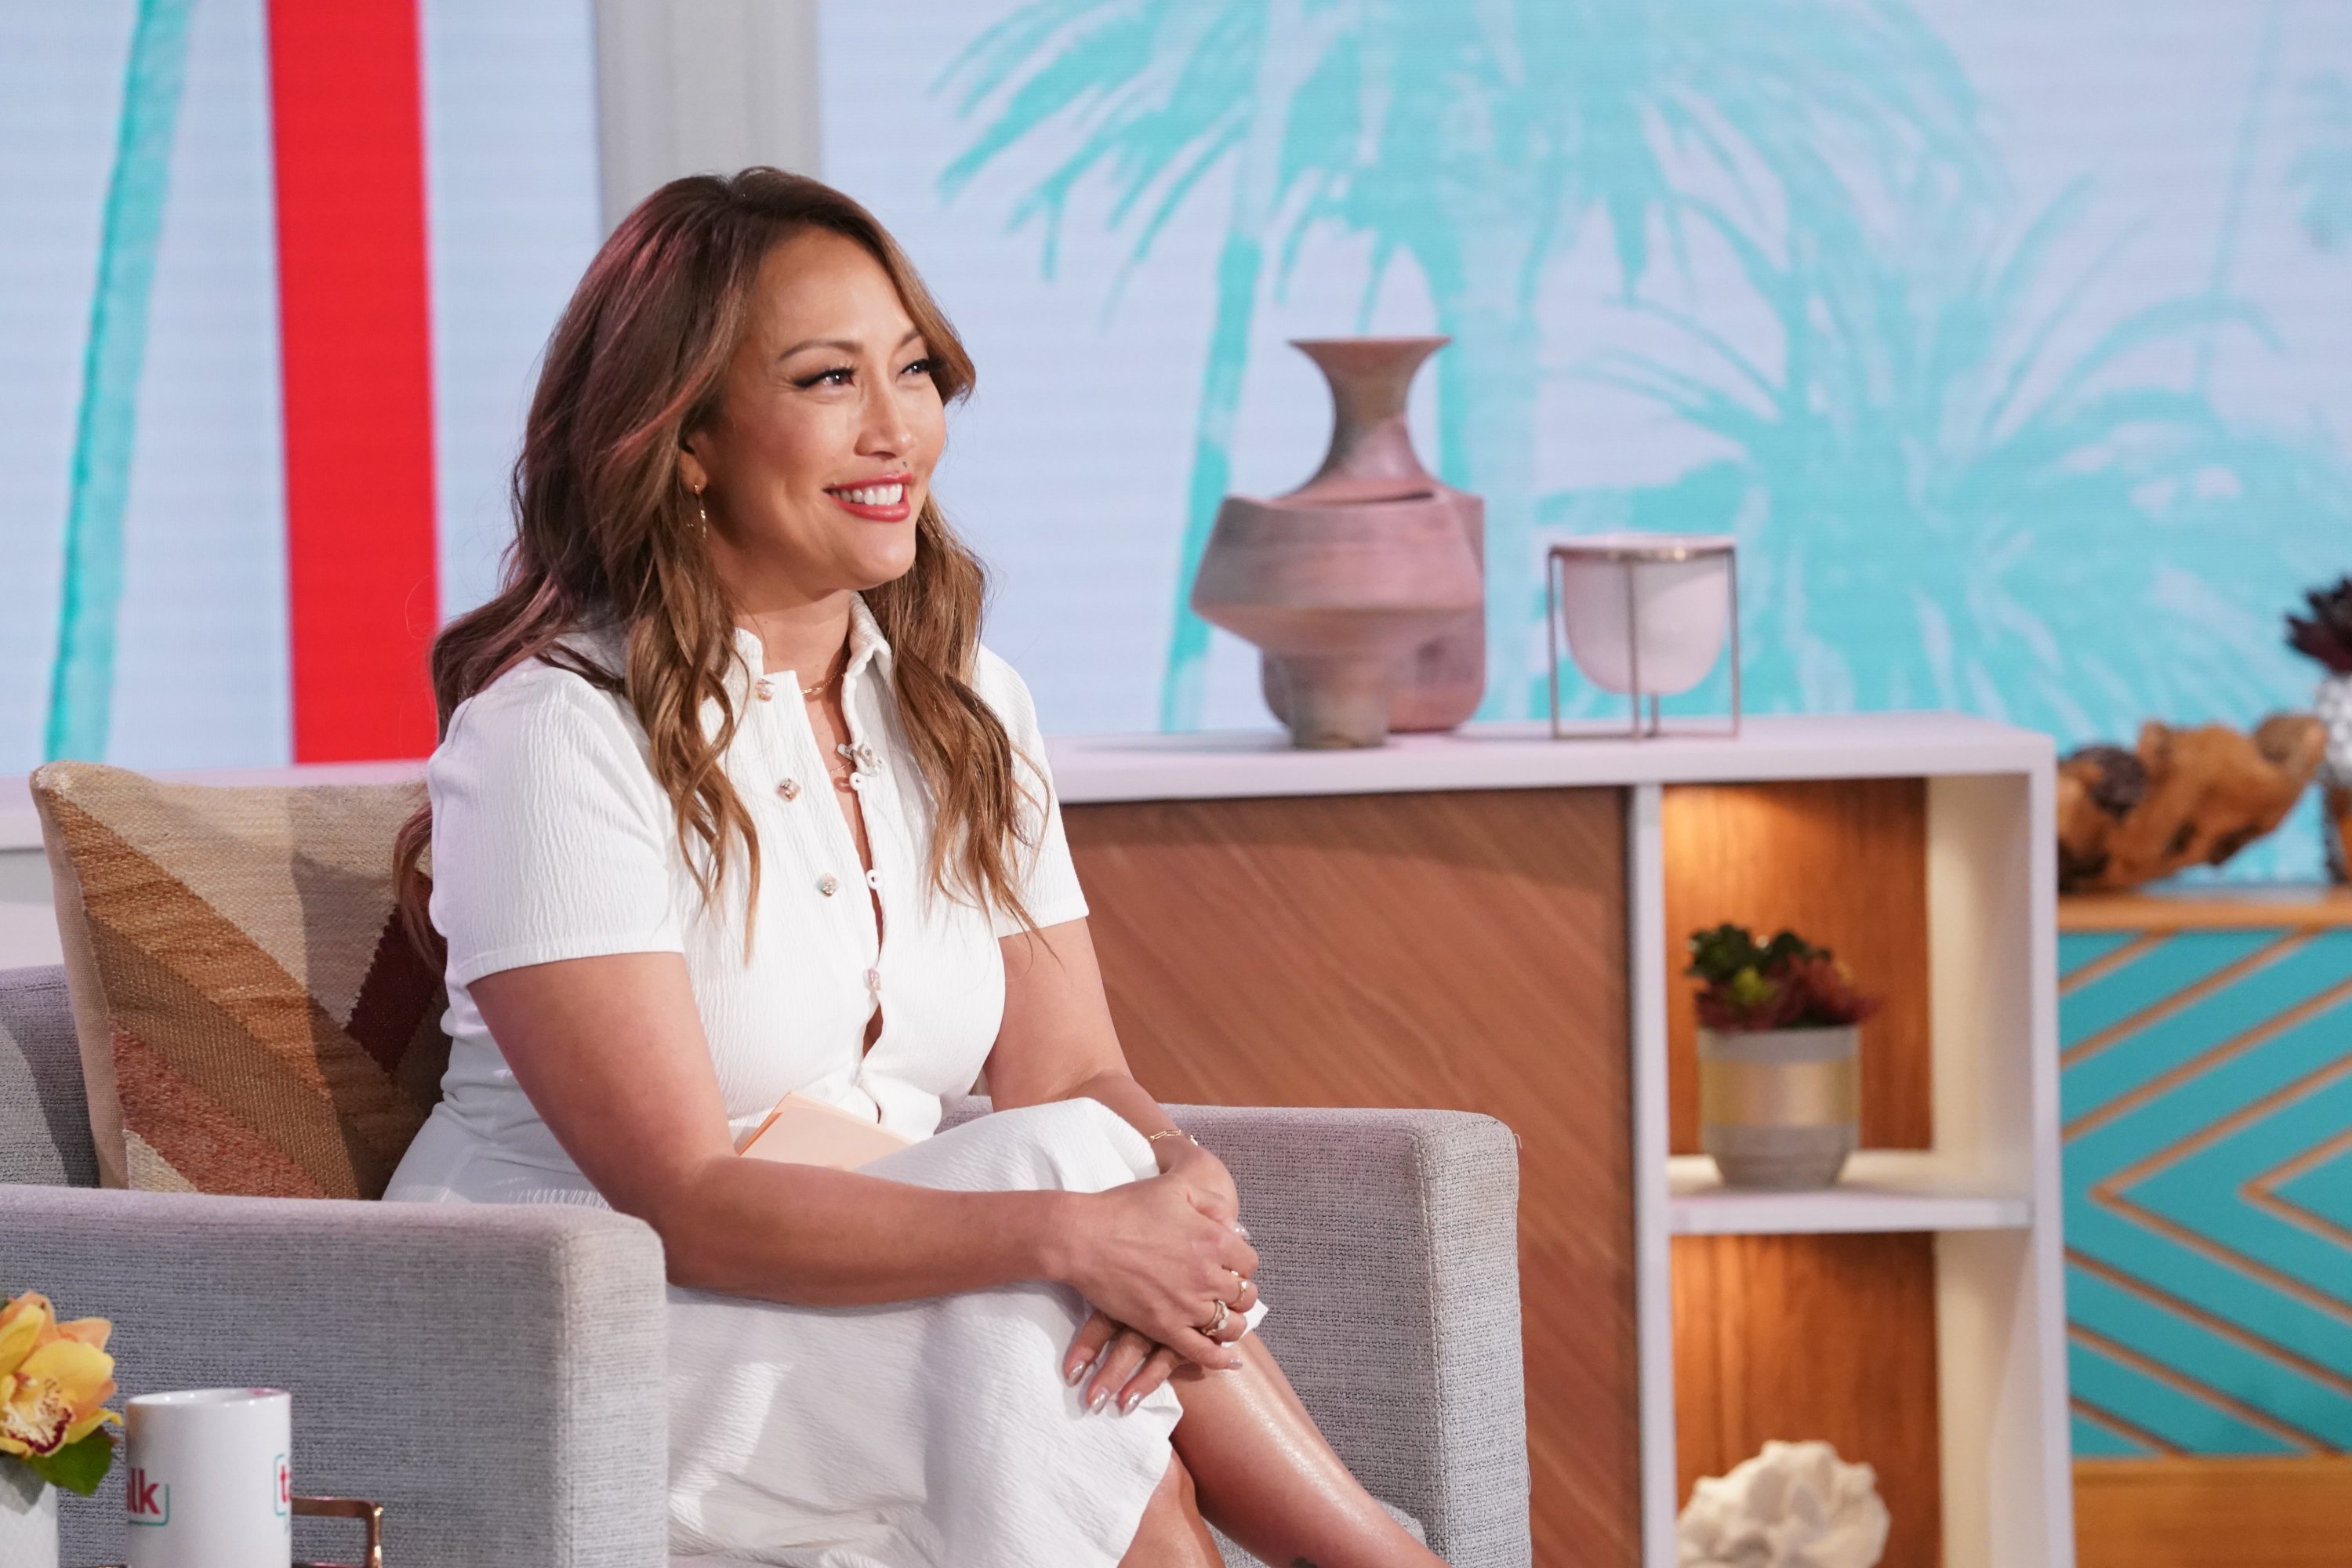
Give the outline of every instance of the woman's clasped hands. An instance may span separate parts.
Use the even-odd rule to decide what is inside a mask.
[[[1065,1353],[1065,1381],[1080,1384],[1088,1408],[1130,1410],[1187,1360],[1213,1370],[1239,1367],[1242,1357],[1231,1346],[1248,1331],[1244,1315],[1255,1305],[1257,1257],[1238,1220],[1238,1200],[1231,1175],[1214,1154],[1181,1140],[1162,1174],[1083,1198],[1073,1234],[1066,1279],[1096,1309]]]

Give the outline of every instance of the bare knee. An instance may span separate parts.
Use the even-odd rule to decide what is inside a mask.
[[[1193,1479],[1182,1460],[1171,1451],[1167,1469],[1147,1505],[1134,1539],[1120,1561],[1120,1568],[1223,1568],[1223,1563],[1200,1513]]]

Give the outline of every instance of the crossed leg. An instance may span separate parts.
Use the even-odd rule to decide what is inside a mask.
[[[1199,1510],[1194,1483],[1181,1457],[1171,1453],[1165,1475],[1147,1505],[1134,1539],[1120,1561],[1120,1568],[1223,1568],[1223,1562]]]
[[[1121,1568],[1213,1568],[1220,1561],[1197,1521],[1203,1515],[1268,1563],[1283,1568],[1444,1568],[1441,1560],[1412,1539],[1360,1484],[1326,1441],[1260,1339],[1254,1333],[1239,1342],[1246,1364],[1238,1371],[1215,1372],[1187,1365],[1171,1379],[1185,1411],[1172,1436],[1177,1454]]]

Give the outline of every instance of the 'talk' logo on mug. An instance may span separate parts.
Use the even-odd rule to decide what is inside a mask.
[[[125,1485],[129,1522],[133,1525],[160,1526],[168,1523],[170,1512],[170,1489],[168,1483],[156,1482],[144,1468],[132,1467]]]

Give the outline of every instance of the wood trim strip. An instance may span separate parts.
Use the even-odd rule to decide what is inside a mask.
[[[2148,893],[2077,894],[2060,898],[2058,923],[2060,931],[2147,931],[2167,933],[2189,930],[2281,928],[2312,931],[2352,926],[2352,890],[2315,884],[2251,889],[2244,897],[2204,889],[2196,897]]]
[[[2352,1456],[2330,1455],[2295,1458],[2204,1458],[2080,1460],[2074,1466],[2078,1568],[2341,1568],[2352,1552]]]

